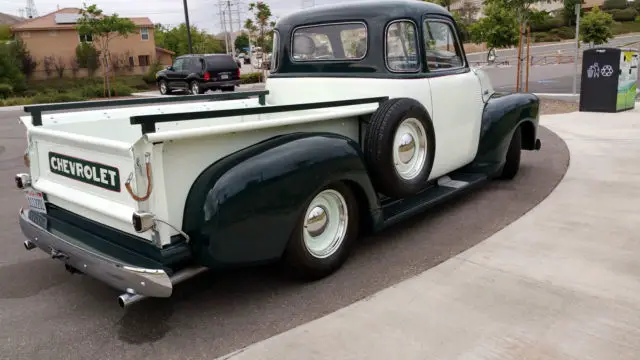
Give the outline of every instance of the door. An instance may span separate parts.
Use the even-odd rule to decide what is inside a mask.
[[[167,75],[169,82],[172,87],[182,87],[186,86],[184,71],[185,63],[185,58],[179,58],[175,60],[172,66],[174,68]]]
[[[426,17],[423,21],[422,32],[423,42],[425,50],[423,56],[425,60],[432,100],[434,126],[437,134],[438,154],[434,167],[434,176],[442,175],[459,168],[469,163],[474,159],[478,147],[484,103],[482,99],[481,84],[478,78],[469,68],[462,51],[462,47],[452,22],[440,17],[436,18]]]

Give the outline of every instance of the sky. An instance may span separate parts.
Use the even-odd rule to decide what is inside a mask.
[[[107,14],[117,13],[121,16],[140,17],[149,17],[152,22],[170,25],[177,25],[184,21],[183,0],[84,0],[88,5],[95,4]],[[215,34],[222,31],[218,3],[225,0],[187,0],[190,24]],[[358,1],[359,0],[264,0],[270,7],[275,18],[280,17],[314,3],[320,5]],[[33,0],[39,16],[55,11],[58,7],[82,7],[83,0]],[[236,9],[240,7],[240,17],[242,24],[249,15],[248,5],[252,0],[230,0],[232,9],[233,31],[238,31],[238,15]],[[26,7],[27,0],[0,0],[0,12],[16,15],[20,15],[19,9]],[[227,27],[229,21],[227,16]]]

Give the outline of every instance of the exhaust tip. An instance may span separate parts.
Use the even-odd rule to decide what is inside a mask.
[[[28,250],[28,251],[33,249],[37,247],[36,246],[33,242],[29,241],[31,240],[27,240],[23,242],[25,249]]]
[[[127,292],[127,293],[123,294],[118,297],[118,303],[120,307],[124,309],[125,308],[129,306],[146,298],[146,296]]]

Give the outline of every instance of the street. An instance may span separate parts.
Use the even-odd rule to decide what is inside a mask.
[[[492,182],[482,189],[389,229],[378,235],[362,239],[347,264],[338,273],[321,281],[303,284],[290,280],[275,267],[239,270],[204,274],[178,286],[171,299],[148,299],[124,311],[117,304],[118,291],[90,278],[67,273],[60,262],[39,251],[26,252],[17,220],[18,209],[25,204],[23,194],[14,187],[13,175],[25,170],[22,157],[25,146],[24,129],[16,122],[22,111],[0,111],[0,201],[4,206],[0,207],[0,307],[0,359],[138,359],[149,358],[176,359],[211,359],[272,336],[330,313],[437,265],[478,243],[518,218],[544,199],[562,178],[569,161],[568,148],[556,135],[541,127],[539,136],[544,145],[538,153],[524,152],[520,175],[512,182]]]

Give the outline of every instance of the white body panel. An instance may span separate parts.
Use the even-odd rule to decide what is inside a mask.
[[[431,116],[437,137],[435,157],[430,180],[442,176],[471,162],[476,154],[481,126],[481,118],[484,105],[481,82],[474,71],[461,74],[429,78],[407,79],[343,78],[269,78],[265,88],[270,91],[267,103],[276,105],[382,96],[414,98],[423,104]]]

